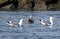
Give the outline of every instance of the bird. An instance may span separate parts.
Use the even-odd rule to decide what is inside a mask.
[[[11,26],[16,26],[11,22],[13,21],[7,21],[7,24]]]
[[[19,23],[18,21],[18,26],[20,26],[21,27],[23,23],[24,19],[20,19]]]
[[[11,26],[17,26],[17,25],[21,27],[24,19],[20,19],[18,23],[14,23],[11,21],[7,21],[7,24]]]
[[[45,21],[42,19],[40,19],[40,23],[43,25],[49,26],[51,28],[53,25],[53,21],[54,17],[50,16],[52,17],[49,17],[49,21]]]
[[[31,14],[28,20],[28,23],[34,23],[34,21],[32,16]]]

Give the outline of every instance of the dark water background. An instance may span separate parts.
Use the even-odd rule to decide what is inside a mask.
[[[24,11],[18,12],[12,12],[6,11],[8,12],[4,11],[0,11],[0,39],[60,39],[60,11],[35,11],[23,12]],[[16,26],[17,27],[13,27],[9,28],[11,27],[5,23],[7,23],[7,20],[12,20],[14,22],[18,23],[21,18],[23,18],[27,20],[28,20],[30,15],[32,15],[34,20],[34,23],[32,24],[28,24],[28,22],[26,21],[23,22],[23,25],[22,28],[23,26],[22,30],[20,27]],[[50,15],[51,16],[54,16],[55,17],[54,24],[52,28],[50,28],[47,26],[42,26],[39,21],[39,19],[49,20]]]

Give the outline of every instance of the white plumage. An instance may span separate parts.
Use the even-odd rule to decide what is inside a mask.
[[[17,24],[21,27],[24,19],[20,19],[19,23]]]
[[[17,25],[21,27],[23,22],[23,19],[19,19],[21,20],[17,23],[13,23],[12,21],[7,21],[7,24],[11,26],[17,26]]]
[[[43,25],[49,26],[51,28],[53,25],[53,20],[54,18],[53,17],[49,17],[49,21],[45,21],[42,19],[40,19],[40,23]]]
[[[13,21],[7,21],[7,24],[11,26],[15,26],[14,25],[12,22]]]

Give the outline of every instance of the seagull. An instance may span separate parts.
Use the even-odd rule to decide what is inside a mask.
[[[53,19],[55,19],[51,16],[50,18],[49,16],[49,21],[45,21],[42,19],[40,19],[40,23],[43,25],[49,26],[51,28],[53,25]]]
[[[34,21],[32,16],[31,14],[28,20],[28,23],[34,23]]]
[[[19,19],[21,20],[17,23],[13,23],[12,21],[7,21],[7,24],[11,26],[17,26],[17,25],[21,27],[24,19]]]

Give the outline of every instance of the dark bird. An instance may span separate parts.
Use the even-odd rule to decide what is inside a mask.
[[[32,17],[32,15],[30,15],[30,19],[29,17],[28,23],[34,23],[34,21]]]

